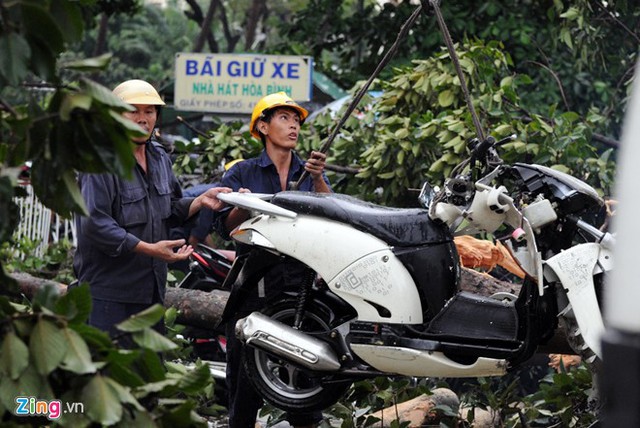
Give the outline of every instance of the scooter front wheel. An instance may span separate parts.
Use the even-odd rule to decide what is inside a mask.
[[[349,389],[351,382],[336,380],[332,375],[303,369],[286,361],[279,357],[250,346],[245,346],[245,369],[255,388],[263,398],[275,406],[286,411],[303,412],[322,410],[336,403]],[[330,329],[329,325],[325,322],[326,316],[317,308],[306,310],[300,330],[311,333],[325,332]],[[273,319],[288,325],[293,325],[295,315],[294,302],[284,301],[264,312]]]

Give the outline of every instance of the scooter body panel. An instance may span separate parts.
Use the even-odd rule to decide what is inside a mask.
[[[238,231],[252,230],[270,243],[270,248],[279,253],[288,255],[304,263],[316,271],[327,283],[332,291],[354,307],[361,321],[394,323],[419,324],[423,323],[423,311],[416,285],[404,265],[400,262],[386,243],[379,239],[341,223],[311,216],[299,215],[294,219],[272,216],[262,215],[240,225]]]
[[[456,362],[448,358],[441,352],[418,350],[404,347],[371,345],[365,344],[352,344],[351,349],[361,359],[376,369],[388,373],[392,373],[409,376],[424,377],[469,377],[500,376],[506,373],[507,364],[505,360],[479,357],[474,363],[467,365]]]
[[[601,356],[600,338],[604,330],[604,324],[594,285],[594,273],[600,254],[600,245],[596,243],[586,243],[574,246],[556,255],[545,262],[557,277],[565,290],[585,343],[593,350],[596,355]]]

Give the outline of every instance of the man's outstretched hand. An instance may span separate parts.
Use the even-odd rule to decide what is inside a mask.
[[[149,243],[142,241],[139,242],[134,249],[134,251],[171,263],[187,259],[193,251],[193,247],[191,245],[187,245],[185,239],[179,239],[177,240],[164,240],[153,243]]]
[[[194,199],[189,209],[189,216],[194,214],[204,207],[208,208],[214,211],[219,211],[227,205],[225,203],[217,198],[217,195],[221,193],[228,193],[232,192],[232,189],[227,187],[216,187],[209,189]]]

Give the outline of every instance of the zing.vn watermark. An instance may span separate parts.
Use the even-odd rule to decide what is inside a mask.
[[[17,406],[14,413],[19,416],[46,416],[50,421],[61,417],[62,413],[84,413],[84,407],[83,403],[75,402],[67,402],[64,409],[60,400],[41,400],[34,397],[17,397],[15,399]]]

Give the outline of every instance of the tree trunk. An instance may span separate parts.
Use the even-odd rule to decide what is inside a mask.
[[[217,324],[221,317],[228,298],[229,292],[220,290],[216,290],[209,292],[171,287],[166,289],[165,300],[165,308],[174,307],[179,310],[177,322],[186,325],[203,328],[211,328]],[[20,292],[28,298],[32,298],[38,291],[46,287],[50,287],[57,293],[62,294],[66,293],[67,285],[46,279],[38,278],[26,273],[11,273],[9,276],[16,280],[19,286]]]
[[[253,45],[255,41],[258,23],[266,8],[266,0],[253,0],[250,8],[248,12],[248,16],[246,25],[245,38],[245,51],[251,50]]]
[[[235,47],[240,38],[239,34],[234,36],[231,30],[229,24],[224,3],[217,0],[219,4],[220,10],[220,19],[222,24],[224,36],[227,43],[226,52],[231,53],[235,51]]]
[[[221,318],[229,295],[228,291],[218,290],[208,292],[178,288],[168,288],[165,297],[165,308],[174,307],[180,311],[176,322],[184,325],[208,329],[217,324]],[[462,268],[461,290],[489,297],[495,293],[504,292],[515,294],[519,293],[519,285],[498,280],[486,274],[479,273],[467,268]],[[35,277],[26,273],[13,273],[9,275],[18,282],[21,293],[31,299],[37,291],[47,286],[52,287],[57,293],[66,293],[67,285],[53,281]],[[574,354],[573,350],[569,347],[566,337],[561,329],[557,329],[554,335],[548,343],[539,347],[538,352],[547,353]]]
[[[179,311],[178,316],[176,321],[181,324],[208,329],[214,328],[220,320],[229,296],[229,292],[221,290],[214,290],[210,292],[206,292],[198,290],[192,290],[172,287],[167,289],[165,296],[165,307],[174,307]]]
[[[206,16],[199,22],[201,29],[200,33],[194,45],[193,52],[202,52],[204,44],[207,40],[211,41],[209,37],[211,34],[211,26],[217,3],[215,0],[211,0],[209,6]],[[194,2],[188,2],[194,8]],[[197,15],[197,13],[194,9],[194,11]],[[200,11],[200,16],[202,16],[201,13]]]
[[[187,325],[209,328],[220,320],[228,298],[228,291],[216,290],[209,292],[171,287],[166,290],[165,303],[166,308],[174,307],[180,311],[178,322]],[[517,285],[495,279],[488,275],[479,273],[469,269],[463,268],[462,282],[461,286],[463,290],[486,296],[499,292],[517,293]],[[21,293],[30,298],[34,296],[37,291],[47,286],[52,287],[58,293],[65,293],[67,285],[49,280],[38,278],[26,273],[13,273],[9,275],[18,282]]]
[[[440,419],[451,419],[449,418],[442,418],[442,414],[435,411],[436,408],[441,408],[445,406],[457,413],[460,406],[460,401],[456,394],[452,391],[446,388],[437,388],[432,390],[430,395],[424,394],[412,399],[381,410],[369,415],[380,420],[371,426],[375,427],[384,427],[401,426],[403,423],[410,427],[435,426],[441,426],[440,421],[446,426],[446,421]]]
[[[94,48],[94,53],[93,51],[94,56],[98,56],[102,54],[107,51],[106,40],[107,42],[108,24],[109,17],[106,13],[102,13],[100,19],[98,31],[96,39],[96,44]]]

